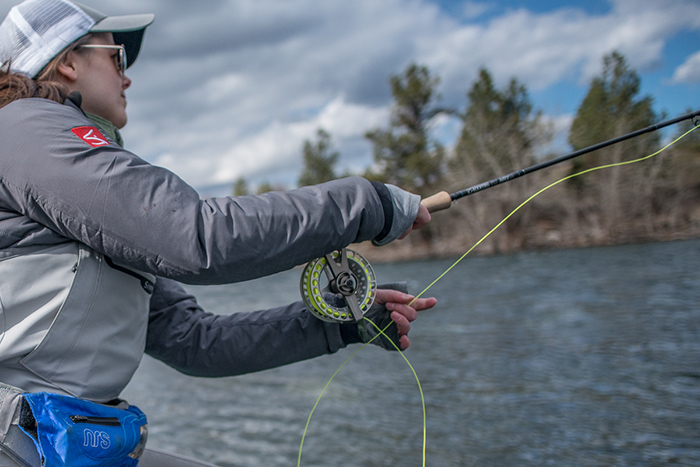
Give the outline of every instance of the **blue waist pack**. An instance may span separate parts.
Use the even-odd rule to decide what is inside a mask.
[[[21,412],[20,428],[32,438],[46,466],[91,467],[126,467],[137,466],[139,458],[143,452],[147,437],[147,420],[145,414],[133,405],[123,409],[86,401],[74,397],[43,392],[21,394],[26,404]]]

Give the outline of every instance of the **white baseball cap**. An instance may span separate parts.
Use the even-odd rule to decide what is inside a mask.
[[[127,68],[135,61],[140,50],[145,28],[155,20],[154,14],[145,14],[121,16],[108,16],[86,6],[66,0],[27,0],[12,8],[0,27],[0,63],[4,64],[10,60],[11,71],[25,74],[33,78],[55,57],[66,47],[81,37],[89,33],[109,32],[113,34],[116,44],[125,46],[127,58]]]

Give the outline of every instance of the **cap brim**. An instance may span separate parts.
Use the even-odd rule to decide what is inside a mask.
[[[96,23],[90,30],[91,33],[109,32],[113,34],[115,43],[124,46],[126,50],[127,60],[127,68],[131,66],[135,61],[139,54],[145,30],[155,19],[155,15],[151,14],[106,17]]]
[[[155,14],[139,14],[137,15],[115,16],[109,16],[102,19],[95,24],[90,30],[90,32],[128,32],[140,30],[145,28],[153,22],[155,18]]]

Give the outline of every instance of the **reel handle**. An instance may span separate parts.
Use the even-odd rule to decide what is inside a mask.
[[[452,203],[452,199],[450,194],[445,191],[442,191],[422,200],[421,203],[423,205],[427,208],[430,213],[436,212],[448,209]]]
[[[377,283],[375,274],[369,262],[358,253],[346,248],[342,248],[308,263],[304,269],[300,283],[300,289],[302,297],[309,310],[319,319],[330,322],[353,323],[360,322],[373,303],[376,296]],[[338,300],[327,301],[325,293],[333,294]]]

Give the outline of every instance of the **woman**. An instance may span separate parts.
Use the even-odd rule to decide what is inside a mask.
[[[352,343],[365,342],[377,334],[363,325],[320,322],[300,303],[257,312],[217,316],[204,312],[176,281],[193,284],[221,284],[252,279],[290,268],[354,243],[370,239],[382,246],[431,220],[419,198],[392,186],[351,178],[288,192],[245,197],[201,199],[195,191],[170,171],[150,165],[123,148],[119,131],[127,122],[125,91],[132,82],[124,73],[137,57],[145,28],[154,20],[152,15],[109,17],[87,7],[64,0],[28,0],[12,9],[0,29],[0,246],[0,383],[0,466],[40,465],[42,456],[48,465],[136,465],[145,441],[145,416],[118,398],[135,371],[144,351],[185,373],[200,376],[228,376],[270,368],[332,352]],[[392,339],[405,350],[410,344],[407,334],[418,310],[434,307],[435,299],[412,300],[408,294],[389,288],[379,290],[371,313],[381,327],[394,320]],[[147,450],[139,465],[206,465]],[[79,447],[69,445],[64,433],[80,427]],[[130,442],[119,446],[111,429],[123,430]],[[56,420],[54,414],[70,413],[70,420]],[[390,349],[390,343],[378,338],[376,342]]]

